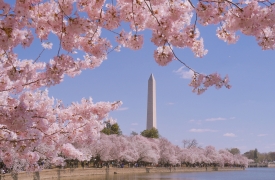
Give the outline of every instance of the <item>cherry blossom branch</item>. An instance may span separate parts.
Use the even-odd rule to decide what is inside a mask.
[[[98,23],[96,29],[94,32],[91,38],[92,40],[94,36],[97,32],[98,30]]]
[[[196,9],[192,2],[190,1],[192,0],[188,0],[188,1],[193,8]]]
[[[70,19],[70,16],[65,13],[65,12],[62,8],[59,2],[57,0],[57,2],[62,13],[62,14],[66,14],[64,15],[69,19]],[[63,21],[63,16],[62,18],[62,23]],[[63,4],[64,2],[64,0],[63,0]]]
[[[144,1],[150,12],[151,12],[151,15],[154,17],[159,25],[159,27],[161,25],[157,18],[155,15],[154,11],[153,10],[151,5],[151,2],[149,1],[149,5],[147,3],[146,1]],[[149,6],[150,5],[150,6]]]
[[[63,23],[64,13],[65,15],[69,20],[71,18],[67,15],[66,14],[62,8],[59,2],[57,2],[62,13],[61,23],[62,25],[61,30],[61,34],[59,46],[58,52],[57,56],[59,56],[60,51],[61,47],[61,43],[62,41],[64,28],[63,24],[65,23]],[[63,2],[64,4],[64,1]]]
[[[105,29],[115,34],[120,35],[120,34],[112,30],[111,30],[104,28]]]
[[[119,45],[116,46],[106,53],[109,54],[115,50],[115,49],[119,47]]]
[[[36,59],[35,59],[33,63],[34,63],[40,58],[42,54],[45,50],[45,47],[40,53]]]
[[[196,12],[195,18],[194,27],[194,32],[196,28],[197,18],[197,14]]]
[[[227,0],[223,0],[226,2],[233,5],[241,11],[243,11],[243,9],[235,3],[231,1]],[[212,1],[206,0],[198,0],[200,1],[208,3],[210,2],[221,3],[221,2],[213,0]]]
[[[61,24],[62,22],[61,33],[59,45],[57,56],[59,56],[60,51],[61,47],[62,40],[63,36],[63,13],[62,15],[62,19],[60,20],[62,20]]]
[[[237,7],[242,13],[243,9],[233,2],[228,0],[223,0],[226,2],[230,4],[232,4],[236,7]]]
[[[268,0],[265,1],[271,4],[269,5],[274,5],[274,3],[273,3]]]
[[[35,147],[33,151],[33,152],[37,152],[43,155],[45,155],[45,153],[38,150],[37,151],[37,147]],[[47,159],[48,159],[48,158],[47,157]]]
[[[36,138],[31,138],[33,139],[29,138],[31,139],[25,139],[13,140],[1,139],[0,141],[9,142],[13,143],[25,141],[32,141],[32,142],[38,139]]]
[[[172,48],[170,43],[168,41],[167,43],[174,56],[179,62],[192,71],[197,74],[201,74],[199,73],[190,67],[185,63],[179,59]]]
[[[265,5],[265,6],[269,7],[270,6],[265,3],[266,2],[261,1],[259,2]]]
[[[45,80],[46,79],[39,79],[28,83],[22,84],[22,86],[26,86],[37,82]],[[0,90],[0,92],[4,92],[13,90],[16,88],[13,87],[9,89]]]
[[[15,106],[5,105],[0,105],[0,106],[5,107],[13,107]],[[0,127],[0,129],[1,129],[1,128]]]
[[[137,35],[137,27],[135,19],[134,8],[134,0],[132,0],[132,11],[133,17],[132,15],[133,19],[136,32]]]
[[[231,10],[229,7],[229,10],[231,13],[232,14],[236,17],[239,18],[239,16],[235,14],[232,10],[233,10],[232,4],[230,4]]]

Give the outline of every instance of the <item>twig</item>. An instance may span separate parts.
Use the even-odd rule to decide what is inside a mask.
[[[186,67],[192,71],[195,73],[193,74],[201,74],[199,73],[190,67],[185,63],[177,57],[171,46],[169,42],[166,43],[170,46],[169,47],[171,50],[175,58]]]
[[[133,5],[134,0],[132,0],[132,11],[134,24],[136,32],[137,35],[137,27],[134,14],[134,8],[133,10],[134,5],[134,3]]]
[[[118,45],[113,48],[108,52],[106,53],[109,54],[115,50],[119,45]]]
[[[195,9],[195,7],[191,1],[192,0],[188,0],[188,1],[193,8]]]
[[[45,50],[45,47],[40,53],[38,57],[37,57],[33,63],[35,63],[40,57]]]
[[[161,25],[157,18],[154,14],[150,1],[149,2],[150,6],[148,5],[146,1],[144,1],[145,3],[152,15],[156,20],[160,27],[160,25]]]

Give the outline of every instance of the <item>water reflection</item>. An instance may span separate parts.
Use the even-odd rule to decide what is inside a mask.
[[[112,174],[100,175],[96,175],[77,177],[69,177],[59,179],[61,180],[160,180],[158,179],[165,180],[198,180],[193,178],[176,177],[181,174],[183,173],[149,173],[151,174],[145,173],[139,173],[137,174]]]
[[[250,168],[243,171],[226,171],[204,172],[196,172],[174,173],[150,173],[128,174],[116,174],[96,175],[77,177],[72,177],[62,178],[59,180],[161,180],[216,180],[274,180],[275,174],[275,168]]]

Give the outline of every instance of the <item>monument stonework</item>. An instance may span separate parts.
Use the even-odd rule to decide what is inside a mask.
[[[157,128],[156,123],[156,82],[154,77],[152,73],[148,81],[148,91],[147,108],[147,125],[146,129],[148,130],[154,128],[152,127]]]

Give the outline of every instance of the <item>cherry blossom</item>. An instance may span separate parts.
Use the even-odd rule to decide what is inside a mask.
[[[154,57],[157,63],[161,66],[165,66],[172,61],[172,60],[174,56],[172,52],[172,51],[169,46],[160,46],[162,47],[158,47],[156,51],[155,49],[154,56]]]
[[[204,148],[199,147],[183,148],[172,144],[171,142],[164,138],[157,139],[151,138],[146,138],[140,135],[129,136],[121,135],[109,135],[101,134],[100,139],[91,143],[86,145],[82,148],[78,148],[79,145],[75,146],[83,153],[89,155],[98,160],[107,162],[112,161],[120,162],[141,163],[151,163],[163,165],[179,165],[184,164],[192,166],[196,165],[205,166],[205,167],[213,165],[222,167],[227,166],[234,166],[232,165],[247,167],[249,161],[246,157],[239,155],[235,155],[231,154],[228,150],[221,150],[217,151],[213,146],[208,146]]]
[[[140,135],[137,135],[135,136],[130,137],[130,143],[131,141],[133,145],[134,151],[136,154],[136,156],[135,161],[139,162],[142,161],[149,162],[158,163],[159,155],[159,150],[157,146],[156,148],[157,142],[156,145],[153,141],[149,141],[151,140]]]
[[[187,48],[193,52],[195,57],[204,57],[207,53],[203,39],[200,35],[198,23],[204,26],[211,25],[217,25],[217,37],[229,44],[236,43],[239,38],[238,33],[254,37],[260,47],[264,50],[275,49],[275,34],[274,29],[275,17],[273,3],[268,1],[251,0],[243,1],[226,1],[201,0],[196,4],[189,0],[118,0],[110,2],[103,0],[39,0],[17,1],[13,4],[8,1],[0,0],[0,61],[0,117],[0,157],[6,165],[15,169],[23,169],[23,164],[27,169],[38,170],[37,161],[42,158],[57,164],[64,164],[64,158],[58,155],[63,154],[69,158],[88,159],[91,155],[84,145],[97,143],[100,136],[100,132],[110,111],[116,110],[122,102],[102,102],[94,103],[91,99],[83,98],[80,103],[75,102],[66,107],[61,101],[48,96],[46,88],[62,83],[66,75],[72,77],[79,75],[83,70],[97,68],[107,59],[110,52],[119,51],[120,47],[138,50],[142,48],[145,41],[143,32],[151,32],[150,41],[156,46],[156,50],[152,53],[156,62],[161,66],[165,66],[174,60],[178,61],[195,73],[189,85],[193,88],[194,93],[201,94],[212,86],[218,89],[222,87],[231,88],[228,76],[222,77],[217,72],[207,75],[197,72],[182,61],[173,50]],[[117,145],[112,145],[110,150],[100,155],[106,160],[110,157],[122,160],[135,161],[140,158],[143,150],[158,155],[142,158],[153,162],[162,161],[174,164],[180,161],[214,163],[225,164],[233,161],[224,153],[202,153],[199,149],[197,154],[182,150],[183,156],[173,155],[180,151],[164,140],[145,140],[138,151],[138,145],[129,143],[126,137],[113,138],[111,142],[117,141]],[[42,42],[41,53],[30,59],[22,59],[18,49],[33,47],[36,40]],[[249,161],[239,157],[235,157],[234,162],[246,166]],[[159,142],[169,144],[169,149],[160,149]],[[43,53],[51,53],[51,58],[41,60]],[[103,31],[115,36],[116,41],[104,35]],[[58,43],[52,44],[51,37],[57,38]],[[168,158],[168,153],[173,154]],[[127,149],[128,145],[133,149]],[[189,153],[188,157],[183,153]],[[148,145],[148,149],[144,148]]]

